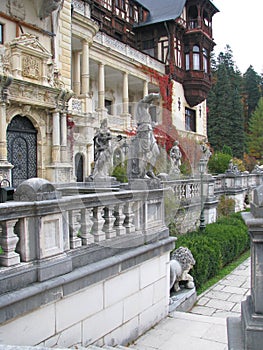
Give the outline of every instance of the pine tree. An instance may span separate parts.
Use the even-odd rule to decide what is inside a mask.
[[[243,96],[244,110],[245,132],[248,133],[248,126],[250,118],[256,107],[261,96],[261,77],[256,73],[251,65],[250,65],[246,72],[244,73],[243,78]]]
[[[233,152],[233,156],[241,158],[243,157],[245,142],[244,131],[243,108],[241,98],[241,94],[242,78],[241,74],[235,66],[233,59],[231,47],[227,46],[225,53],[220,53],[217,60],[217,64],[214,72],[213,85],[207,99],[208,107],[208,138],[211,145],[216,151],[221,151],[224,145],[231,147]]]
[[[252,115],[250,119],[249,126],[249,131],[250,133],[248,137],[248,147],[250,155],[253,156],[258,159],[262,159],[263,155],[263,98],[261,97],[255,110]]]

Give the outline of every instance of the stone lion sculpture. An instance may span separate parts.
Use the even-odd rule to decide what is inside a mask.
[[[180,281],[186,282],[185,287],[191,289],[195,287],[193,277],[188,273],[190,270],[195,264],[195,260],[191,252],[188,248],[184,247],[179,247],[179,248],[175,250],[171,256],[170,265],[170,290],[172,289],[176,292],[180,290],[179,282],[182,282]]]

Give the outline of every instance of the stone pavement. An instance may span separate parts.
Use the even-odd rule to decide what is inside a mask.
[[[241,301],[245,299],[250,292],[250,257],[248,259],[223,279],[199,296],[195,305],[189,313],[175,311],[170,313],[168,317],[163,320],[149,331],[134,342],[130,347],[141,350],[228,350],[227,339],[227,333],[226,318],[229,316],[240,316],[241,306]]]

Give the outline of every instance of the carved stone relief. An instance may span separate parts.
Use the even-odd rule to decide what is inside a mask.
[[[9,10],[10,15],[18,18],[22,20],[26,19],[25,18],[25,9],[23,1],[19,0],[9,0],[8,4]]]
[[[39,80],[41,75],[41,59],[32,56],[26,55],[25,54],[22,58],[22,75],[25,77],[31,78],[32,79]]]

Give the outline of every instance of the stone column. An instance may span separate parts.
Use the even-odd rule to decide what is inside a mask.
[[[87,113],[92,112],[92,99],[90,93],[90,74],[89,59],[90,45],[89,41],[83,39],[82,44],[82,60],[81,81],[81,96],[84,100],[84,112]]]
[[[149,92],[148,91],[148,81],[144,81],[143,90],[143,96],[147,96]]]
[[[61,115],[60,123],[61,133],[61,141],[60,139],[61,147],[61,162],[67,162],[67,116],[65,112],[64,111]]]
[[[80,84],[81,86],[80,77],[80,73],[81,75],[80,68],[80,52],[75,52],[74,55],[74,65],[73,82],[73,88],[74,92],[78,97],[80,94]]]
[[[98,78],[98,105],[99,119],[101,120],[105,118],[107,114],[107,110],[105,107],[105,67],[103,63],[99,63]]]
[[[85,40],[83,40],[82,43],[82,62],[81,81],[81,90],[82,94],[89,94],[90,87],[89,85],[90,83],[89,78],[90,80],[89,63],[89,42]]]
[[[123,74],[123,114],[125,115],[129,114],[129,100],[128,83],[128,74],[129,73],[125,72]]]
[[[6,117],[6,103],[2,101],[1,103],[0,101],[0,172],[2,176],[2,177],[7,179],[11,182],[11,170],[13,167],[13,165],[7,161],[7,145],[6,132],[7,128]]]
[[[227,319],[228,339],[228,348],[232,350],[238,350],[242,349],[247,350],[257,350],[262,349],[263,335],[263,263],[263,184],[254,190],[254,199],[252,203],[250,203],[251,211],[241,214],[248,227],[251,240],[251,294],[241,305],[241,318],[232,317]]]
[[[1,102],[0,105],[0,161],[7,161],[7,148],[6,131],[7,127],[6,120],[6,104],[3,102]]]
[[[53,112],[53,124],[52,143],[52,162],[55,163],[59,163],[60,161],[60,114],[58,111],[54,111],[56,112]]]

